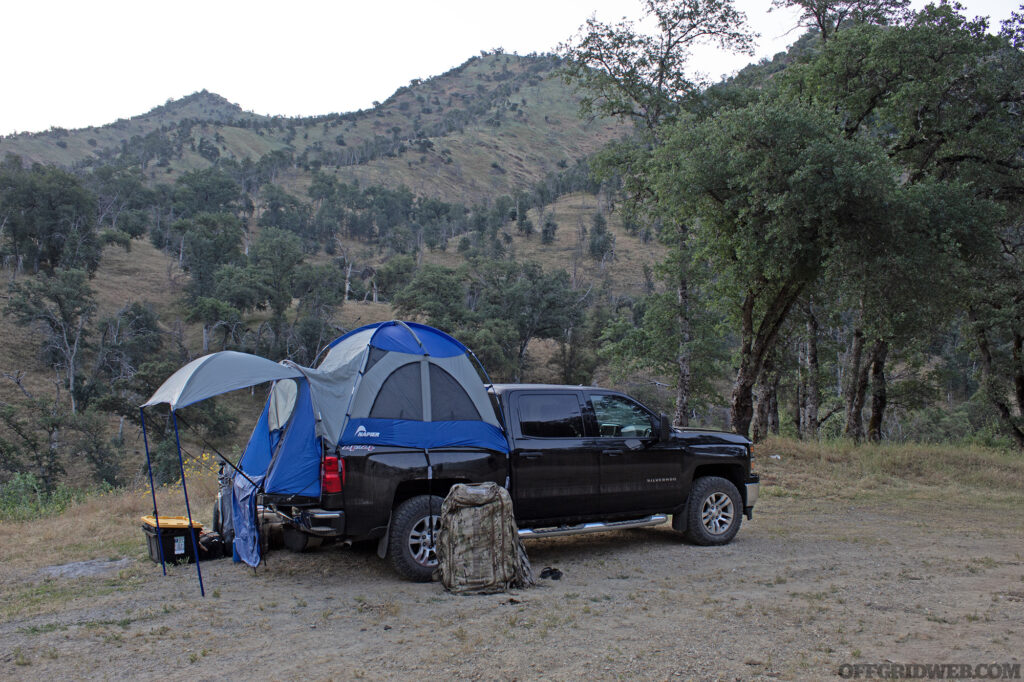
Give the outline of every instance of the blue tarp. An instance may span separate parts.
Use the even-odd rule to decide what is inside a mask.
[[[237,561],[243,561],[254,568],[260,564],[260,546],[258,529],[256,523],[256,511],[258,486],[264,481],[262,476],[252,477],[252,483],[244,477],[236,473],[232,488],[232,507],[234,527],[233,558]]]

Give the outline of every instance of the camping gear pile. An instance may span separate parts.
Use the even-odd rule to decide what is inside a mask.
[[[512,501],[508,491],[492,482],[477,484],[457,484],[452,487],[441,508],[441,526],[437,543],[438,568],[435,574],[448,591],[463,594],[485,594],[532,586],[535,582],[530,563],[518,534],[518,529],[514,518]]]

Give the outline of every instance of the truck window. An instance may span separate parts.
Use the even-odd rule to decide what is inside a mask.
[[[584,436],[583,421],[578,398],[575,394],[528,394],[519,396],[518,405],[521,432],[523,436],[551,438],[578,438]]]
[[[600,436],[605,437],[638,438],[650,437],[654,431],[654,424],[650,414],[638,404],[621,396],[602,394],[591,394],[590,398],[599,428]]]

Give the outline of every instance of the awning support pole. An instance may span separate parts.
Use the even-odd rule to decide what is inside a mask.
[[[160,560],[163,574],[166,577],[166,568],[163,550],[162,540],[158,514],[150,452],[148,446],[148,442],[144,412],[144,408],[140,408],[140,418],[144,443],[144,447],[146,456],[148,473],[153,503],[153,513],[156,527]]]
[[[198,545],[195,530],[193,527],[186,482],[186,478],[183,465],[177,417],[173,409],[171,412],[174,428],[180,468],[182,486],[186,507],[187,517],[189,526],[188,530],[192,540],[196,570],[202,597],[206,597],[201,572]]]

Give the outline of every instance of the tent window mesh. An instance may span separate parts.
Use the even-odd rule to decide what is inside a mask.
[[[432,364],[429,367],[430,384],[431,414],[432,421],[481,420],[480,415],[468,394],[455,378],[442,368]]]
[[[272,389],[268,415],[268,427],[271,432],[283,428],[290,418],[296,403],[298,388],[297,383],[291,379],[285,379],[277,382]]]
[[[364,372],[368,372],[378,361],[387,355],[388,352],[375,347],[371,347],[368,356]]]
[[[410,420],[423,421],[423,412],[420,369],[418,361],[401,366],[392,372],[383,383],[374,402],[369,414],[369,418]]]

